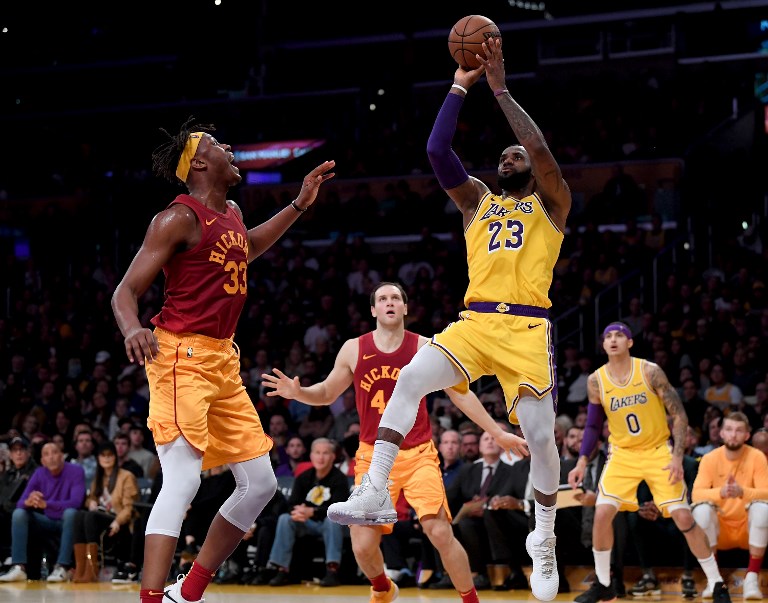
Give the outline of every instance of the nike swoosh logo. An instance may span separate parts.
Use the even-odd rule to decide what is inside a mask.
[[[643,384],[641,383],[643,382],[638,382],[640,383],[633,383],[632,385],[633,387],[637,387]]]
[[[528,324],[528,329],[533,329],[539,326],[541,326],[541,323],[539,323],[534,325]]]
[[[363,360],[366,360],[374,357],[377,354],[372,354],[368,355],[363,355]]]
[[[615,390],[613,389],[609,389],[611,390],[607,390],[606,389],[605,394],[608,394],[612,392],[613,391]]]
[[[216,218],[214,218],[210,220],[205,220],[206,225],[209,226],[218,219]]]

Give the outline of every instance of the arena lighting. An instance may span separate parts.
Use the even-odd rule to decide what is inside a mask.
[[[322,139],[306,139],[304,140],[292,140],[258,143],[233,145],[234,163],[241,169],[256,170],[276,167],[302,156],[308,152],[323,145],[326,141]]]

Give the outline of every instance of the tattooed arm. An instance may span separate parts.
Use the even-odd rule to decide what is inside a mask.
[[[675,483],[683,478],[682,458],[684,454],[685,438],[688,425],[688,418],[679,395],[669,382],[667,377],[662,369],[654,363],[646,361],[643,368],[645,377],[653,390],[662,400],[668,413],[672,418],[673,458],[668,468],[670,472],[670,482]]]
[[[501,39],[497,38],[489,40],[482,45],[488,60],[481,60],[485,68],[488,85],[493,90],[500,107],[520,144],[525,148],[530,157],[532,171],[536,182],[535,191],[541,197],[547,211],[554,222],[560,230],[565,231],[566,219],[571,207],[572,199],[570,190],[562,175],[560,167],[549,149],[542,132],[530,116],[514,99],[509,92],[498,93],[506,88],[506,79]]]

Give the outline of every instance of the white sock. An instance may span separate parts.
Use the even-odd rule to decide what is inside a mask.
[[[697,559],[708,580],[708,585],[714,588],[715,582],[723,582],[723,579],[720,573],[714,554],[713,554],[708,557],[703,559]]]
[[[374,449],[371,462],[368,473],[372,484],[377,491],[386,488],[388,479],[398,453],[400,449],[396,444],[382,440],[375,440]]]
[[[550,506],[544,506],[537,501],[535,501],[535,532],[540,536],[542,540],[554,536],[554,528],[556,512],[556,505]]]
[[[610,586],[611,582],[610,573],[611,549],[603,551],[599,551],[593,548],[593,552],[595,564],[595,571],[598,581],[605,586]]]

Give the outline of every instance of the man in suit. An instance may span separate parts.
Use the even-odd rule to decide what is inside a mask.
[[[455,524],[457,536],[467,550],[475,585],[478,590],[491,588],[486,568],[487,564],[510,565],[512,572],[500,589],[508,590],[512,588],[528,589],[528,584],[521,567],[522,560],[519,556],[528,533],[528,519],[524,511],[523,495],[526,482],[516,485],[514,467],[500,461],[501,449],[489,433],[482,432],[479,443],[480,459],[474,463],[465,463],[447,491],[447,496],[452,515],[459,520]]]

